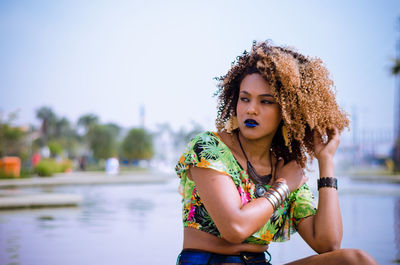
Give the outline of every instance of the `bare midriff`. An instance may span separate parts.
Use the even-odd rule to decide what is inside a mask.
[[[183,249],[193,249],[206,251],[215,253],[222,254],[236,255],[242,252],[257,252],[261,253],[266,251],[268,249],[268,245],[259,245],[244,243],[234,244],[227,241],[222,238],[217,237],[213,235],[193,228],[185,227],[184,230],[184,238]]]

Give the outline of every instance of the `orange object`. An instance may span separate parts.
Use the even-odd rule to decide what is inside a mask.
[[[5,157],[0,160],[0,169],[2,173],[3,174],[7,176],[19,177],[20,175],[21,161],[19,157]]]

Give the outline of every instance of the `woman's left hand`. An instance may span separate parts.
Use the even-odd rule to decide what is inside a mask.
[[[319,161],[323,159],[332,159],[336,151],[340,141],[340,135],[339,131],[336,127],[334,130],[328,131],[328,141],[325,143],[323,142],[322,137],[315,129],[314,132],[313,139],[314,141],[314,148],[315,156]]]

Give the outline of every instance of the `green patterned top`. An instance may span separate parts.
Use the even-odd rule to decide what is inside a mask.
[[[242,206],[255,199],[255,185],[249,177],[246,171],[244,171],[234,157],[229,148],[225,145],[217,134],[212,132],[203,132],[194,137],[181,157],[178,162],[175,169],[177,174],[180,178],[180,183],[179,190],[182,196],[183,208],[183,215],[182,213],[184,227],[191,227],[221,237],[221,235],[206,209],[197,192],[194,182],[187,177],[189,166],[194,166],[202,168],[209,168],[230,176],[237,187],[241,200]],[[276,242],[282,242],[290,239],[290,235],[296,232],[296,228],[300,221],[305,218],[316,213],[313,194],[305,183],[298,189],[290,194],[281,206],[278,207],[271,217],[261,229],[245,240],[244,243],[263,244],[269,244],[271,241]],[[264,186],[269,189],[269,185]]]

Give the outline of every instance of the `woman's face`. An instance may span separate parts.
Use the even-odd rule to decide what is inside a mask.
[[[242,82],[241,82],[236,112],[240,130],[244,137],[254,140],[265,137],[273,137],[281,121],[281,113],[279,105],[276,102],[273,96],[271,88],[265,79],[258,73],[246,75]]]

